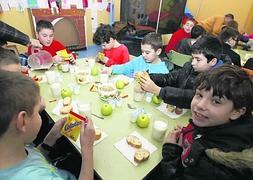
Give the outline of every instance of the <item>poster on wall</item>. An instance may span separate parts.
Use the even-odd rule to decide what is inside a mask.
[[[0,3],[2,11],[9,11],[10,9],[8,2],[9,1],[4,0],[0,0]]]
[[[38,4],[37,0],[27,0],[28,7],[31,8],[39,8],[38,5]]]

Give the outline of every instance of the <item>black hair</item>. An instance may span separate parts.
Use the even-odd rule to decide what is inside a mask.
[[[227,99],[232,101],[235,109],[239,109],[245,107],[246,111],[245,116],[252,116],[251,112],[253,109],[253,82],[251,78],[247,73],[247,72],[243,70],[237,66],[225,64],[221,66],[213,69],[207,72],[202,73],[196,78],[195,85],[195,90],[197,89],[201,90],[204,89],[208,91],[213,90],[213,96],[226,97]]]
[[[54,28],[51,22],[44,20],[39,20],[36,24],[36,32],[38,33],[43,29],[49,29],[54,30]]]
[[[142,45],[147,44],[147,45],[151,45],[152,48],[156,51],[160,48],[162,48],[162,38],[160,34],[158,33],[153,32],[149,33],[145,36],[144,37],[141,42]]]
[[[96,30],[96,31],[93,36],[93,42],[97,45],[101,45],[103,43],[109,43],[110,39],[110,38],[115,39],[117,39],[117,37],[113,30],[112,31],[112,27],[110,25],[100,24],[100,25]]]
[[[210,35],[204,35],[193,44],[191,50],[192,50],[192,54],[202,54],[206,57],[208,62],[210,62],[213,58],[217,58],[217,60],[219,60],[221,56],[222,52],[222,47],[221,43],[218,38],[215,37]]]
[[[193,27],[191,31],[191,38],[194,38],[195,39],[201,36],[202,35],[203,35],[207,32],[205,30],[202,26],[198,25],[197,25],[193,26]]]
[[[18,113],[22,111],[26,111],[29,117],[33,114],[34,107],[39,101],[39,88],[38,86],[30,77],[19,74],[21,73],[16,72],[12,72],[0,70],[0,97],[1,101],[0,108],[0,137],[7,131],[11,122],[13,118],[17,116]]]
[[[227,17],[228,17],[232,19],[233,21],[234,19],[234,15],[230,13],[229,13],[224,16]]]
[[[225,27],[220,33],[218,37],[221,41],[225,43],[226,42],[231,38],[235,38],[233,39],[237,40],[239,33],[238,31],[231,27]]]
[[[10,50],[0,47],[0,67],[13,64],[18,64],[20,63],[17,55]]]

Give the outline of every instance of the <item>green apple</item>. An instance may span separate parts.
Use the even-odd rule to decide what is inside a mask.
[[[99,68],[96,66],[95,66],[91,68],[91,75],[93,76],[97,76],[99,72]]]
[[[162,101],[162,100],[159,96],[153,95],[152,98],[152,102],[155,104],[159,105]]]
[[[116,88],[119,89],[123,89],[125,85],[124,81],[119,79],[116,81]]]
[[[107,116],[111,115],[113,110],[111,105],[107,103],[103,104],[102,103],[101,110],[101,114],[105,116]]]
[[[147,128],[149,125],[150,119],[148,115],[146,114],[139,114],[137,118],[136,123],[140,128]]]
[[[66,88],[61,90],[61,94],[62,98],[69,97],[73,96],[72,95],[72,91],[69,89]]]

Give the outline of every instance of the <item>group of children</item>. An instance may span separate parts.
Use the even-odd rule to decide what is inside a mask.
[[[253,82],[249,75],[237,66],[223,64],[221,60],[222,46],[218,38],[208,35],[202,36],[202,29],[191,47],[192,61],[187,63],[180,69],[169,72],[167,62],[162,61],[159,56],[162,51],[162,40],[160,35],[156,33],[150,33],[144,37],[141,43],[142,55],[130,60],[127,48],[118,42],[111,29],[107,25],[102,25],[97,29],[93,39],[96,44],[100,44],[104,50],[105,56],[100,59],[106,66],[110,66],[112,74],[123,74],[132,76],[139,71],[146,71],[149,75],[140,77],[140,84],[143,90],[150,92],[162,98],[164,102],[175,105],[181,108],[191,108],[192,115],[188,127],[177,127],[169,133],[163,146],[161,168],[165,179],[249,179],[253,178],[253,169],[251,157],[253,146],[252,133],[253,119],[252,115],[253,105]],[[75,179],[73,175],[65,171],[57,169],[47,163],[46,159],[39,153],[39,149],[45,156],[60,136],[60,130],[63,125],[64,119],[57,121],[42,143],[38,149],[25,144],[30,144],[38,133],[41,122],[39,113],[41,109],[41,101],[39,87],[28,77],[19,75],[20,65],[17,59],[4,49],[0,49],[0,96],[1,102],[0,113],[0,146],[2,151],[0,155],[0,179],[33,179],[42,178]],[[93,152],[94,130],[91,119],[87,125],[82,125],[80,138],[82,157],[82,165],[79,179],[93,179]],[[37,31],[37,36],[42,45],[42,49],[49,51],[56,62],[63,61],[55,53],[65,47],[53,39],[53,28],[47,21],[38,22]],[[187,28],[191,29],[193,25],[188,23]],[[226,44],[231,39],[223,38]]]

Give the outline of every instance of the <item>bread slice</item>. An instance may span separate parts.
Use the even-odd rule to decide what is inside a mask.
[[[126,140],[129,145],[136,148],[141,148],[142,147],[142,143],[140,139],[137,137],[133,135],[128,135],[130,136],[127,136]]]
[[[168,111],[169,112],[173,113],[175,111],[176,107],[173,105],[167,104],[166,107]]]
[[[147,150],[142,148],[140,149],[139,149],[135,152],[134,157],[135,162],[140,163],[145,161],[149,158],[150,154],[151,153]]]
[[[100,139],[102,134],[100,129],[96,128],[95,131],[95,140],[99,140]]]
[[[175,108],[175,112],[178,116],[179,115],[183,113],[183,109],[177,107]]]
[[[65,97],[63,100],[63,106],[69,106],[70,105],[72,100],[71,97]]]

